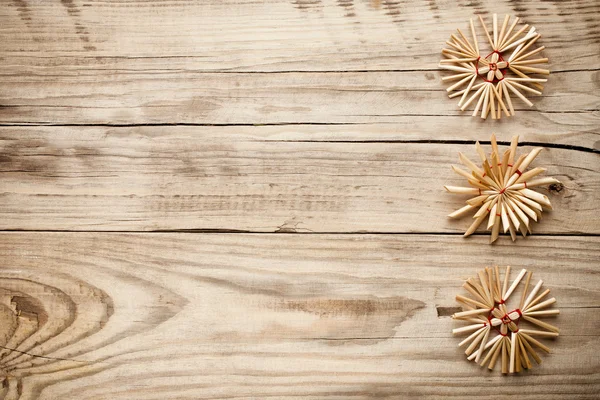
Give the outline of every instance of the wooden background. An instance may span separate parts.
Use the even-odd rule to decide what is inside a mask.
[[[428,397],[481,397],[518,394],[520,399],[595,398],[600,390],[600,199],[600,67],[600,4],[595,0],[560,1],[370,0],[123,0],[0,0],[0,399],[212,399],[233,398],[364,399]],[[554,292],[562,313],[555,322],[562,332],[541,366],[520,376],[502,377],[466,361],[450,331],[461,282],[483,266],[495,264],[529,268]],[[446,38],[476,13],[489,19],[493,11],[519,16],[541,33],[552,72],[543,96],[535,98],[532,110],[521,104],[514,118],[488,122],[462,114],[445,93],[437,63]],[[511,243],[507,236],[491,247],[485,234],[462,239],[469,218],[451,222],[445,217],[465,200],[444,192],[442,186],[462,182],[450,169],[460,151],[474,158],[474,140],[487,141],[493,131],[504,145],[514,133],[521,136],[523,152],[534,145],[546,148],[535,162],[564,183],[544,192],[556,208],[534,226],[534,236]]]

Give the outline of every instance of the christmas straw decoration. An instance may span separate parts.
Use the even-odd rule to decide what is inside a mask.
[[[484,152],[480,144],[476,141],[476,149],[482,163],[481,168],[464,155],[459,153],[460,162],[470,170],[466,171],[453,165],[452,170],[469,181],[470,187],[444,186],[448,192],[458,194],[474,196],[466,201],[466,205],[448,216],[452,218],[458,218],[474,211],[474,221],[464,234],[465,238],[475,232],[480,225],[486,221],[487,230],[491,231],[490,243],[496,241],[500,233],[509,231],[513,241],[517,240],[516,232],[519,231],[524,236],[531,232],[531,221],[538,221],[544,208],[552,209],[549,198],[531,189],[560,182],[553,177],[539,178],[538,175],[546,171],[544,168],[527,169],[543,148],[535,148],[529,153],[516,158],[516,151],[518,143],[518,135],[512,138],[510,148],[501,154],[498,148],[495,135],[491,136],[492,152],[489,158]]]
[[[463,111],[472,104],[474,108],[472,115],[486,119],[490,114],[492,119],[501,119],[503,112],[506,117],[514,116],[515,112],[511,96],[515,96],[530,107],[534,105],[524,94],[540,94],[547,79],[529,76],[549,75],[550,70],[532,66],[547,63],[548,59],[538,55],[545,47],[531,48],[541,36],[534,27],[526,25],[515,31],[519,18],[515,18],[511,23],[511,15],[506,15],[499,30],[498,15],[493,13],[491,33],[480,15],[479,22],[492,51],[488,52],[480,50],[473,19],[470,20],[470,39],[459,28],[456,34],[452,34],[447,42],[448,48],[443,49],[442,53],[445,58],[440,61],[439,68],[452,72],[452,75],[443,77],[442,81],[452,83],[447,89],[450,98],[459,97],[458,107]]]
[[[458,320],[467,321],[469,325],[454,329],[452,334],[469,334],[466,338],[459,343],[459,347],[465,347],[467,359],[493,370],[501,358],[500,367],[503,374],[520,372],[524,369],[532,369],[532,358],[538,365],[542,361],[534,348],[540,349],[549,354],[551,349],[533,337],[552,338],[559,336],[559,328],[539,319],[559,315],[559,309],[547,309],[557,301],[553,298],[544,300],[549,293],[549,288],[538,295],[543,283],[541,280],[529,291],[532,273],[522,269],[509,287],[510,266],[506,267],[502,284],[501,285],[500,268],[497,266],[493,268],[487,267],[477,273],[477,277],[468,279],[463,286],[473,297],[457,295],[456,299],[463,307],[464,311],[456,313],[451,317]],[[514,294],[522,282],[523,286],[521,297]],[[511,310],[508,304],[509,300],[517,307]]]

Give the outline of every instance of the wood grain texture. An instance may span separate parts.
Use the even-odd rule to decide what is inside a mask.
[[[600,283],[598,264],[600,248],[600,134],[598,1],[592,0],[561,1],[255,0],[0,0],[0,400],[260,399],[319,399],[476,398],[519,394],[519,399],[594,399],[600,390]],[[493,264],[530,268],[557,297],[561,315],[553,321],[562,331],[540,367],[519,377],[502,377],[468,363],[451,332],[461,283],[478,269]],[[437,64],[446,39],[477,13],[490,20],[492,11],[516,15],[539,30],[552,73],[542,96],[534,97],[532,109],[516,101],[517,117],[487,122],[461,114],[447,96]],[[533,227],[535,236],[512,244],[507,237],[490,247],[487,236],[459,237],[470,221],[448,221],[446,215],[463,204],[461,197],[444,193],[442,185],[463,183],[450,169],[460,150],[475,159],[474,140],[487,141],[493,131],[502,142],[519,133],[524,150],[534,145],[545,147],[536,163],[564,183],[546,191],[555,208]]]
[[[545,131],[558,136],[594,136],[585,146],[596,146],[599,122],[598,76],[599,44],[594,17],[600,7],[591,0],[572,2],[493,2],[496,11],[516,14],[540,30],[553,73],[544,95],[535,99],[533,110],[516,100],[519,118],[487,124],[461,115],[454,99],[447,99],[437,66],[442,46],[454,29],[465,25],[474,12],[489,17],[490,4],[483,2],[421,2],[389,1],[372,3],[365,1],[335,2],[305,1],[156,2],[97,2],[81,5],[74,1],[30,5],[26,0],[10,3],[0,11],[4,29],[0,34],[0,56],[6,61],[1,68],[3,87],[0,91],[0,124],[18,124],[393,124],[398,135],[412,135],[416,130],[431,138],[441,134],[495,129],[497,133]],[[571,36],[577,35],[578,41],[569,40],[561,30],[568,25]],[[369,137],[376,137],[385,126],[370,131]],[[144,24],[130,23],[142,19]]]
[[[433,124],[439,126],[460,116],[465,122],[464,130],[472,126],[487,136],[489,130],[504,127],[505,132],[518,130],[524,126],[548,126],[556,124],[558,131],[591,132],[597,137],[600,118],[599,70],[556,73],[552,75],[544,96],[533,97],[534,109],[515,99],[518,116],[485,124],[458,109],[456,99],[448,99],[440,78],[447,73],[415,71],[406,72],[258,73],[201,73],[186,71],[153,70],[138,72],[136,67],[122,71],[115,69],[88,70],[84,67],[66,71],[52,67],[34,71],[19,65],[14,67],[6,66],[0,105],[0,122],[7,124],[273,124],[407,123],[413,117],[432,117]],[[163,67],[164,61],[160,60],[154,68]]]
[[[413,143],[350,143],[266,141],[259,138],[265,131],[260,126],[239,135],[235,128],[163,127],[114,128],[5,128],[0,131],[1,171],[3,178],[0,188],[2,203],[0,225],[1,229],[124,230],[222,229],[261,232],[464,232],[471,219],[449,220],[446,215],[463,206],[467,198],[446,193],[442,185],[461,185],[464,179],[453,173],[450,166],[458,163],[458,153],[463,152],[474,160],[477,156],[473,145]],[[599,234],[600,230],[597,193],[600,182],[598,167],[600,155],[590,152],[547,147],[534,164],[548,168],[547,175],[557,177],[563,184],[540,189],[549,196],[555,209],[532,227],[538,233]],[[252,132],[259,136],[251,139]]]
[[[600,305],[600,282],[597,272],[600,239],[553,237],[489,247],[481,236],[465,244],[459,237],[421,235],[418,239],[395,235],[119,234],[83,233],[4,233],[0,235],[0,288],[4,304],[12,305],[18,330],[31,329],[29,339],[12,341],[15,351],[5,351],[0,366],[9,376],[6,391],[19,391],[21,399],[242,398],[354,398],[359,399],[426,396],[463,398],[494,387],[501,394],[511,394],[512,383],[495,373],[488,373],[465,361],[450,331],[455,325],[448,315],[457,306],[453,299],[463,281],[481,266],[495,263],[531,268],[559,300],[561,337],[548,343],[554,352],[545,356],[540,367],[518,378],[521,398],[563,399],[567,395],[590,399],[600,390],[598,355],[600,319],[595,311]],[[22,328],[22,319],[37,321],[35,328]]]
[[[24,56],[21,66],[39,62],[43,65],[82,62],[137,58],[147,60],[162,57],[164,64],[204,71],[243,71],[436,70],[438,57],[444,43],[456,28],[468,28],[468,19],[476,13],[491,19],[491,12],[514,14],[538,29],[551,61],[551,68],[556,71],[594,68],[600,61],[597,18],[600,8],[596,0],[556,1],[539,2],[534,0],[502,1],[435,0],[431,1],[387,0],[261,0],[145,1],[130,0],[37,2],[30,0],[2,0],[0,11],[0,57]]]

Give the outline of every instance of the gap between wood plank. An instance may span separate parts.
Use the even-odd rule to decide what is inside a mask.
[[[20,121],[15,122],[0,122],[0,127],[35,127],[39,126],[43,127],[47,126],[52,127],[133,127],[156,126],[169,126],[226,127],[230,126],[234,127],[253,126],[288,126],[309,125],[324,126],[347,125],[363,125],[374,124],[371,122],[307,122],[290,122],[286,121],[280,122],[250,123],[204,123],[182,122],[170,122],[134,123],[67,123],[43,121],[32,122]],[[357,116],[376,117],[386,116],[387,117],[424,117],[465,118],[467,114],[399,114],[357,114]],[[600,111],[600,108],[576,110],[564,111],[559,111],[515,108],[515,110],[524,113],[557,114],[588,114]],[[14,107],[22,107],[26,105],[0,105],[0,109]],[[384,121],[377,124],[393,124],[396,122],[386,122]],[[68,108],[72,106],[64,106],[64,108]]]
[[[478,141],[472,140],[439,140],[417,139],[415,140],[355,140],[357,141],[348,140],[277,140],[282,142],[303,143],[385,143],[408,144],[441,144],[464,145],[473,145]],[[598,150],[582,146],[554,143],[533,142],[524,141],[518,143],[518,147],[530,146],[534,146],[579,151],[591,153],[600,154],[600,150]],[[498,145],[510,146],[511,143],[507,141],[497,141]],[[491,141],[479,141],[480,144],[485,145],[491,145]]]
[[[423,72],[436,72],[447,73],[447,70],[436,68],[423,68],[421,69],[378,69],[368,70],[364,69],[350,70],[281,70],[277,71],[261,70],[248,71],[232,69],[202,70],[185,70],[185,72],[195,72],[199,74],[324,74],[367,73],[400,73]],[[573,69],[551,70],[551,74],[556,74],[578,72],[593,72],[600,71],[600,68],[581,68],[579,69]],[[136,59],[141,58],[145,59],[164,58],[172,58],[170,57],[101,57],[99,58],[130,59]],[[61,58],[59,57],[35,57],[33,58],[52,59]],[[28,76],[61,76],[59,75],[32,75],[28,74]],[[114,70],[110,68],[98,69],[103,71]],[[99,57],[77,57],[78,58],[91,58],[98,59]],[[21,74],[11,74],[6,76],[18,76]],[[145,72],[145,70],[136,70],[133,72]],[[187,58],[186,56],[173,58]],[[113,69],[117,71],[120,69]]]
[[[474,145],[477,141],[473,140],[437,140],[433,139],[397,140],[390,140],[257,140],[254,142],[275,143],[279,142],[292,143],[335,143],[346,144],[371,143],[375,144],[379,143],[402,144],[423,144]],[[285,125],[366,125],[369,123],[360,123],[356,124],[352,123],[302,123],[280,124],[282,123],[256,125],[252,124],[216,124],[202,125],[187,123],[181,124],[144,124],[122,125],[109,125],[102,124],[98,125],[94,124],[90,125],[84,124],[46,125],[10,125],[0,124],[0,127],[11,126],[21,127],[34,126],[59,126],[70,127],[74,126],[91,127],[98,127],[102,126],[111,127],[162,126],[262,126]],[[528,141],[518,142],[518,147],[533,146],[578,151],[595,154],[600,154],[600,149],[594,149],[582,146],[557,143],[549,143]],[[511,143],[507,141],[497,141],[498,145],[509,146]],[[491,141],[479,141],[483,145],[491,145]]]
[[[362,235],[381,235],[422,236],[426,235],[433,236],[464,236],[463,232],[396,232],[366,231],[357,231],[337,232],[333,231],[317,232],[302,232],[281,230],[269,232],[252,231],[248,230],[228,229],[224,228],[222,229],[180,229],[148,230],[144,231],[140,230],[71,230],[49,229],[0,229],[0,234],[5,233],[86,233],[109,234],[232,234],[255,235]],[[600,234],[592,233],[535,233],[530,236],[547,237],[600,237]],[[489,236],[489,232],[475,232],[470,236]]]

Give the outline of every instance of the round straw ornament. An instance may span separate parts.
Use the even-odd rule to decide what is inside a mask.
[[[500,275],[500,268],[497,266],[479,271],[476,277],[468,279],[463,286],[471,296],[456,295],[456,299],[462,306],[464,311],[455,313],[452,318],[470,323],[465,326],[452,330],[455,335],[469,335],[459,343],[459,347],[466,347],[467,359],[493,370],[498,363],[503,374],[520,372],[525,369],[531,369],[534,361],[540,365],[541,359],[537,353],[540,349],[549,354],[551,349],[537,339],[542,338],[553,338],[559,335],[558,328],[540,319],[557,316],[560,310],[550,307],[556,302],[555,298],[545,299],[551,290],[540,292],[543,284],[541,279],[532,289],[530,285],[532,274],[523,268],[509,286],[510,266],[506,267],[503,280]],[[520,296],[516,295],[519,285],[526,276]]]
[[[447,42],[448,48],[443,49],[442,53],[445,58],[440,61],[439,68],[450,71],[452,75],[443,77],[442,81],[452,83],[447,89],[450,98],[459,97],[458,107],[463,111],[473,105],[473,116],[479,115],[485,120],[489,114],[494,119],[500,119],[503,112],[508,118],[516,113],[510,96],[515,96],[530,107],[534,104],[525,96],[529,94],[541,95],[543,84],[547,80],[538,76],[549,75],[550,71],[533,65],[547,63],[548,59],[538,55],[545,48],[534,46],[540,37],[535,28],[528,25],[516,28],[519,18],[512,20],[510,15],[506,15],[503,22],[499,26],[497,14],[493,14],[491,29],[488,29],[481,16],[479,16],[482,31],[489,44],[490,49],[480,48],[477,34],[472,18],[470,22],[470,39],[459,28],[456,34],[452,34]]]
[[[480,144],[476,141],[476,149],[482,163],[481,168],[464,155],[459,153],[460,162],[468,168],[469,172],[452,165],[453,171],[467,180],[470,187],[444,186],[447,191],[451,193],[474,196],[466,201],[467,205],[448,215],[451,218],[459,218],[474,211],[474,220],[463,236],[470,236],[487,219],[487,230],[491,230],[490,243],[496,242],[501,229],[505,233],[509,230],[513,242],[517,238],[516,232],[520,231],[524,237],[531,232],[531,220],[536,221],[541,217],[544,208],[553,209],[547,196],[533,190],[533,188],[541,186],[560,183],[557,179],[549,177],[543,178],[535,178],[547,170],[539,167],[528,170],[527,169],[543,148],[535,148],[530,152],[516,158],[516,153],[518,142],[518,136],[513,137],[509,148],[501,156],[494,134],[491,138],[492,151],[490,158],[486,156]]]

